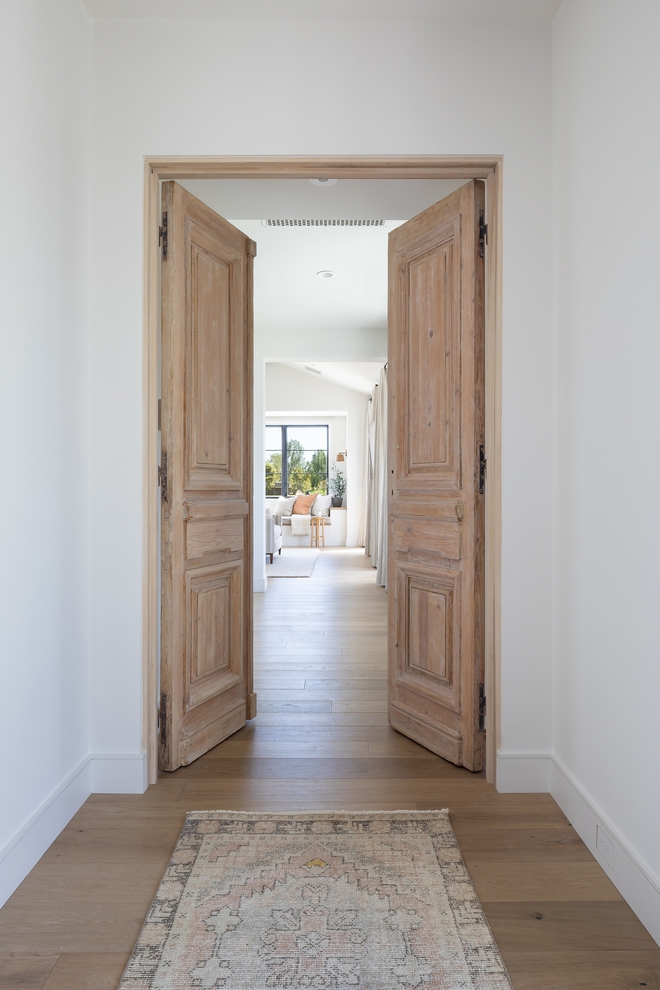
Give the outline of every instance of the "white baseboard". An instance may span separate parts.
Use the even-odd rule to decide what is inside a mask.
[[[112,754],[99,753],[86,756],[66,777],[0,851],[0,907],[5,903],[87,799],[91,793],[143,793],[147,787],[147,770],[146,753]]]
[[[551,758],[549,753],[520,753],[499,751],[497,755],[496,776],[496,787],[499,792],[506,793],[546,793],[550,791],[550,770]]]
[[[660,945],[660,880],[628,844],[615,827],[555,754],[531,753],[510,753],[499,751],[497,758],[496,784],[498,791],[506,793],[549,792],[608,876],[654,939]]]
[[[91,760],[88,755],[67,776],[0,851],[0,907],[7,900],[29,873],[92,792],[92,769]]]
[[[627,843],[614,826],[555,755],[536,753],[499,753],[497,759],[497,789],[501,792],[549,792],[624,898],[655,940],[660,945],[660,880]],[[143,793],[147,787],[146,753],[111,754],[97,753],[88,756],[75,767],[0,852],[0,906],[4,904],[79,809],[91,793]]]
[[[262,578],[253,578],[253,592],[258,593],[262,593],[266,592],[267,588],[267,577]]]
[[[144,793],[148,786],[147,775],[147,763],[146,752],[141,753],[97,753],[91,755],[92,769],[92,793],[139,794]]]
[[[558,758],[554,754],[551,759],[550,778],[550,793],[608,876],[657,943],[660,944],[660,880],[635,852]]]

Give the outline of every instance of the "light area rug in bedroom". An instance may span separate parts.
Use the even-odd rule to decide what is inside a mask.
[[[267,578],[285,577],[289,578],[308,577],[312,575],[319,553],[318,549],[310,548],[298,548],[284,547],[281,555],[274,555],[273,565],[267,559],[266,574]]]
[[[319,990],[414,990],[511,990],[511,984],[466,868],[446,811],[272,814],[255,812],[206,811],[189,813],[118,990],[182,990],[192,988]]]

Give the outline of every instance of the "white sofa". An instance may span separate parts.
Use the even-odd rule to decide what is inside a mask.
[[[282,517],[279,515],[273,516],[268,508],[266,511],[266,556],[270,556],[270,562],[272,565],[275,551],[280,555],[283,543],[282,528]]]
[[[345,506],[340,508],[330,508],[330,514],[325,520],[325,547],[345,546],[347,534],[347,510]],[[303,547],[310,546],[309,537],[292,537],[291,532],[291,518],[273,513],[272,518],[275,524],[281,527],[282,545],[286,547]],[[271,505],[276,504],[276,499],[267,500],[266,508],[267,518],[272,511]],[[265,539],[268,541],[268,531]],[[267,549],[268,556],[271,550]],[[271,545],[267,542],[267,548]]]

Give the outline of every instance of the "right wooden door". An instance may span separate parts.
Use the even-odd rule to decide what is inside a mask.
[[[475,179],[389,234],[389,413],[388,417],[389,537],[388,578],[389,608],[389,720],[393,727],[449,761],[475,771],[482,769],[484,758],[484,475],[484,268],[483,225],[485,197],[484,183]]]

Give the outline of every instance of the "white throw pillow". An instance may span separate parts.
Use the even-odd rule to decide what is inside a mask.
[[[283,516],[291,516],[293,507],[297,496],[294,496],[288,497],[279,496],[272,510],[274,515],[279,514]]]
[[[331,495],[323,496],[325,495],[318,495],[313,505],[312,512],[312,516],[329,516],[332,499]]]

